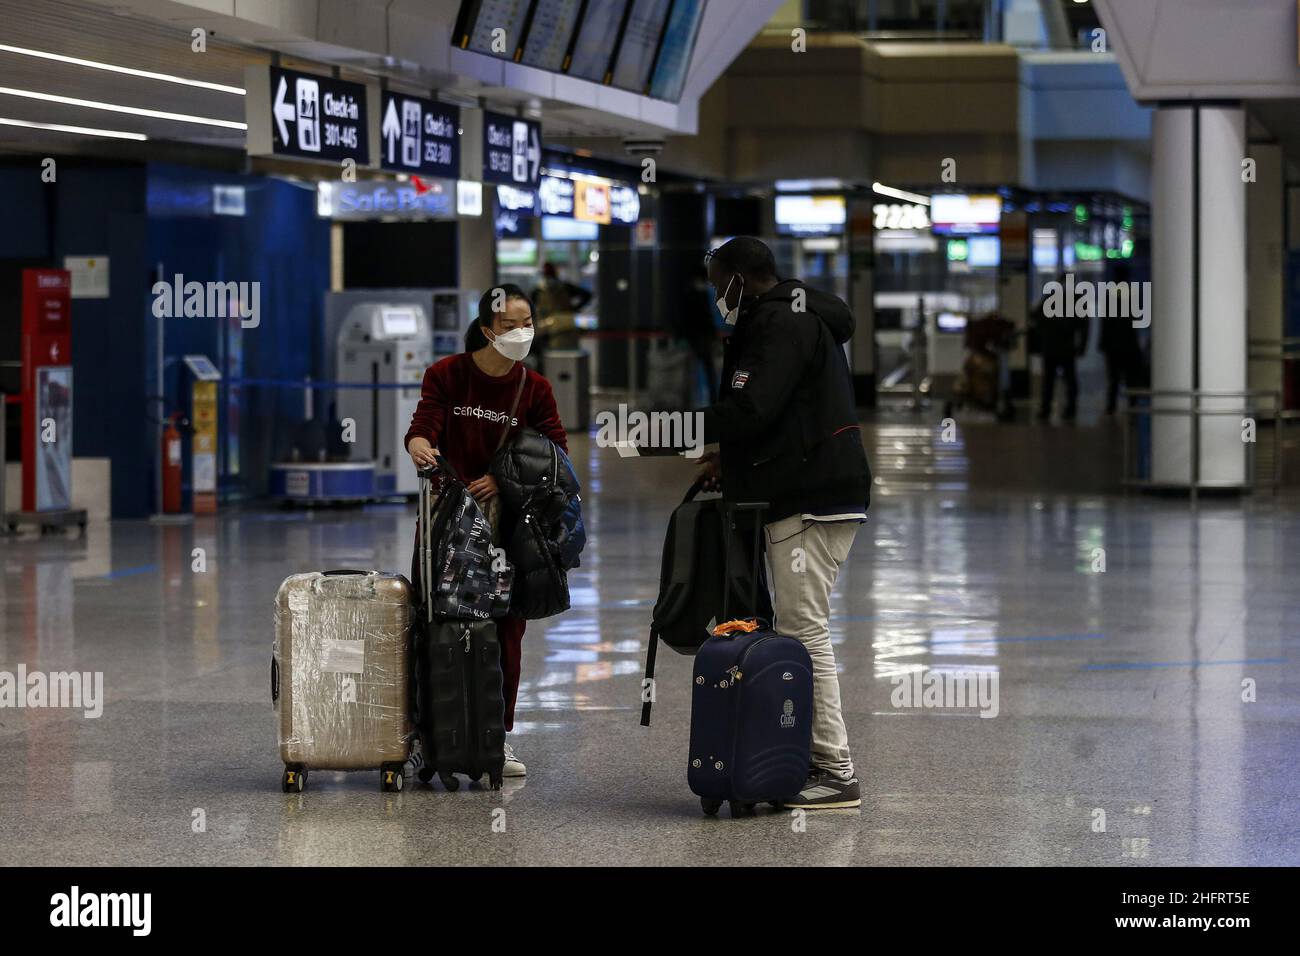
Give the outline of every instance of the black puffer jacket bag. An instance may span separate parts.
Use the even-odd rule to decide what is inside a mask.
[[[569,608],[567,571],[578,564],[586,538],[581,516],[580,487],[567,455],[545,436],[528,427],[495,455],[489,470],[497,482],[502,505],[501,538],[515,571],[510,612],[530,620],[551,616]]]

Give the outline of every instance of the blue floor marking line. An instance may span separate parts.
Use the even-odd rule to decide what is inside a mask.
[[[1285,658],[1260,658],[1258,659],[1221,660],[1172,661],[1099,664],[1084,665],[1081,670],[1119,670],[1150,669],[1172,667],[1197,667],[1221,665],[1261,665],[1284,664],[1289,660]]]
[[[155,572],[159,569],[155,563],[141,566],[116,570],[100,576],[98,578],[108,580]]]

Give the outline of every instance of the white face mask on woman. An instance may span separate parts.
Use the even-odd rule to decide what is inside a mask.
[[[515,361],[522,361],[529,353],[534,335],[534,329],[526,327],[519,327],[494,337],[491,341],[492,346],[505,357]]]

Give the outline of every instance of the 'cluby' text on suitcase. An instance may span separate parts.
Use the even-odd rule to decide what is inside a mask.
[[[271,679],[273,701],[278,705],[280,754],[285,768],[281,787],[286,791],[303,791],[309,769],[346,770],[380,770],[383,790],[400,792],[411,740],[409,679],[414,615],[409,582],[400,574],[342,570],[293,574],[282,583],[277,593]]]
[[[728,800],[733,818],[752,811],[758,802],[778,804],[799,794],[810,770],[813,688],[812,663],[807,650],[799,640],[776,633],[766,622],[751,618],[719,624],[697,652],[694,664],[688,781],[706,813],[713,814]],[[744,504],[727,507],[728,535],[724,563],[729,564],[737,510],[754,510],[755,543],[750,609],[756,607],[763,505]],[[725,619],[728,588],[724,590],[724,609],[721,619]]]
[[[507,612],[513,571],[491,547],[490,529],[478,505],[444,458],[438,461],[444,480],[440,493],[434,494],[433,470],[420,471],[416,572],[418,596],[416,652],[416,721],[424,759],[417,775],[427,784],[436,772],[447,790],[458,789],[457,772],[477,781],[486,775],[493,790],[502,787],[504,764],[504,711],[501,655],[494,617]]]

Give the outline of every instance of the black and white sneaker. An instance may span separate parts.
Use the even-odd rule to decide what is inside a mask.
[[[810,774],[804,787],[797,797],[783,802],[784,809],[802,809],[807,810],[856,808],[861,805],[859,781],[856,777],[845,780],[828,771],[815,769]]]

